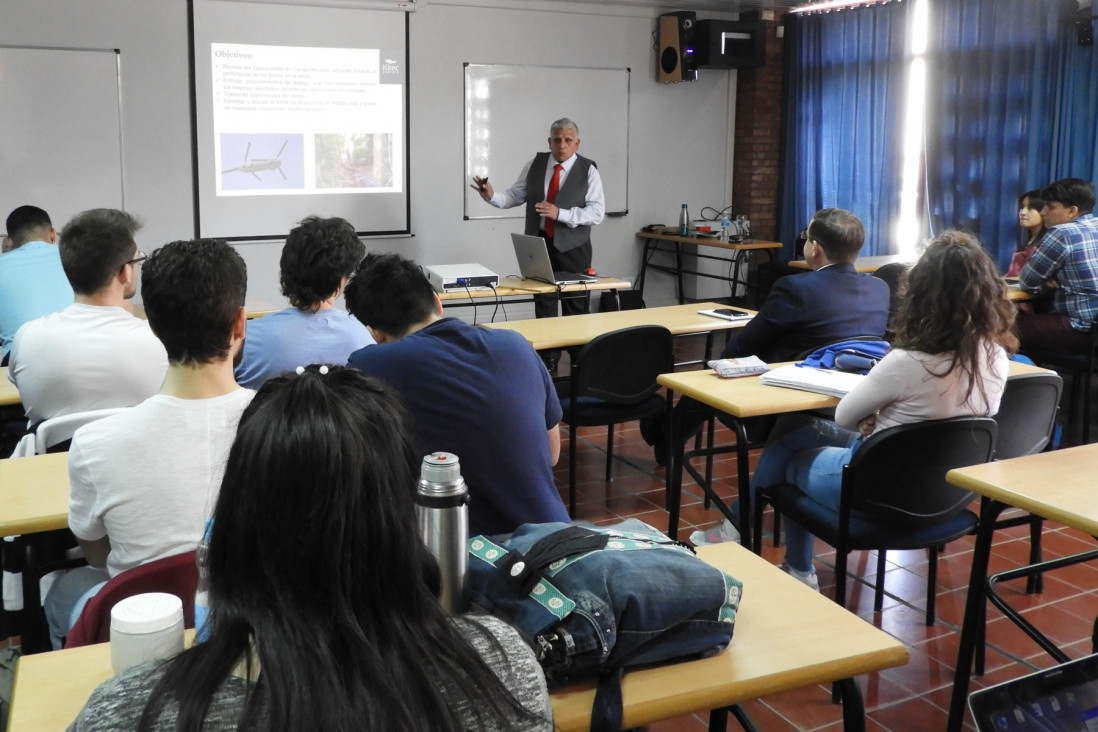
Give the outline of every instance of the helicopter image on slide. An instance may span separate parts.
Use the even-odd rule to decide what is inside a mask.
[[[270,158],[261,158],[249,159],[251,143],[247,144],[244,156],[244,162],[242,166],[221,171],[223,175],[234,172],[250,173],[258,180],[263,180],[256,173],[266,171],[277,171],[284,180],[286,180],[286,176],[281,169],[282,162],[280,158],[290,139],[286,139],[274,157]]]

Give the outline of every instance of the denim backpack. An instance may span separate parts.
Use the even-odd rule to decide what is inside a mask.
[[[634,518],[613,526],[587,527],[563,523],[523,524],[513,534],[493,537],[476,536],[469,540],[469,590],[471,602],[515,626],[530,642],[544,670],[551,689],[573,681],[597,677],[599,681],[592,717],[592,730],[620,730],[622,711],[620,681],[623,668],[714,655],[729,644],[742,591],[742,583],[696,557],[690,548]]]

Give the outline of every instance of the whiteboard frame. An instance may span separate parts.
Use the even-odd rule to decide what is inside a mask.
[[[519,84],[524,77],[530,77],[525,86],[531,90],[530,97],[513,104],[523,112],[519,118],[487,127],[494,140],[503,140],[502,147],[510,150],[503,167],[488,171],[497,191],[505,190],[512,185],[522,168],[536,152],[548,151],[548,143],[543,141],[540,147],[530,145],[530,140],[539,140],[542,127],[547,135],[549,123],[562,116],[573,118],[581,128],[580,138],[599,142],[581,147],[579,153],[586,158],[593,146],[596,152],[590,156],[597,164],[607,193],[606,216],[625,216],[628,212],[629,125],[631,97],[631,67],[580,67],[528,64],[497,64],[465,62],[464,67],[464,220],[524,219],[526,208],[496,209],[487,203],[470,187],[473,175],[478,175],[482,158],[474,161],[472,120],[477,111],[472,86],[478,79],[473,72],[478,69],[510,70]],[[591,92],[594,74],[605,75],[607,72],[620,73],[624,82],[624,109],[610,111],[610,116],[620,113],[622,118],[614,120],[613,130],[604,130],[583,118],[587,111],[573,98],[582,89]],[[543,94],[547,85],[536,77],[547,74],[553,75],[550,95]],[[598,151],[612,147],[614,155],[604,156]],[[550,108],[559,112],[544,112]]]

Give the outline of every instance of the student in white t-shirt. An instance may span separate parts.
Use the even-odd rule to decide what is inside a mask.
[[[70,497],[68,522],[91,566],[70,571],[56,582],[46,599],[46,611],[55,648],[78,617],[83,605],[109,577],[148,562],[193,550],[202,536],[205,520],[212,510],[240,415],[255,393],[238,386],[233,376],[233,363],[242,346],[245,333],[246,268],[238,253],[222,241],[173,241],[149,256],[142,273],[143,298],[150,325],[167,350],[169,365],[161,391],[134,408],[80,428],[74,437],[69,454]]]

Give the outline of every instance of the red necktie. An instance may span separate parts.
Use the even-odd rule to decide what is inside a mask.
[[[563,165],[559,163],[555,165],[554,172],[549,184],[546,199],[548,203],[554,203],[560,187],[560,177],[563,169]],[[546,217],[544,227],[546,234],[550,237],[554,237],[554,226],[555,222],[553,219]]]

